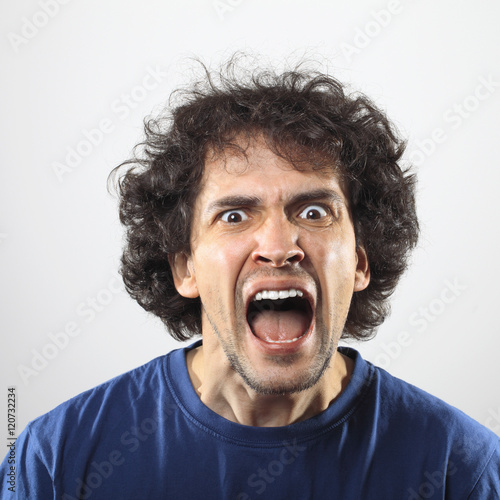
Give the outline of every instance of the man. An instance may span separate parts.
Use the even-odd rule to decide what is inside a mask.
[[[169,114],[147,122],[143,154],[123,165],[131,165],[120,177],[121,219],[127,229],[127,242],[122,261],[122,274],[129,293],[147,310],[159,316],[173,336],[182,341],[201,333],[201,339],[72,399],[31,423],[17,442],[17,489],[20,498],[95,499],[377,499],[500,499],[500,438],[456,409],[364,361],[354,349],[337,347],[341,338],[367,339],[388,315],[388,299],[405,269],[408,255],[418,239],[413,176],[399,168],[404,146],[382,112],[362,95],[348,95],[335,79],[298,70],[279,75],[268,72],[255,73],[248,81],[233,76],[231,63],[216,82],[213,75],[187,92]],[[2,480],[10,469],[3,462]],[[2,498],[10,498],[5,484]]]

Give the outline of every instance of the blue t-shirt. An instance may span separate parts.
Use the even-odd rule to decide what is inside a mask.
[[[76,397],[30,423],[16,441],[15,493],[9,491],[9,465],[5,459],[1,467],[1,498],[78,500],[161,499],[228,499],[233,500],[268,499],[415,500],[419,499],[486,500],[500,499],[500,440],[495,434],[444,402],[368,363],[353,348],[340,349],[355,362],[353,375],[346,389],[328,409],[314,417],[288,426],[271,428],[243,426],[220,417],[201,402],[190,382],[185,360],[186,348],[173,351]]]

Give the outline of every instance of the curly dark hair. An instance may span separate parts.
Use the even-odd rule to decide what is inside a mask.
[[[342,337],[364,340],[372,337],[391,309],[388,301],[407,265],[410,250],[416,245],[419,231],[415,207],[415,176],[400,166],[405,144],[384,113],[362,94],[346,92],[344,85],[332,77],[297,66],[293,70],[278,74],[270,70],[247,72],[243,77],[236,72],[237,65],[233,59],[214,74],[204,68],[204,78],[185,90],[173,92],[167,111],[145,121],[145,141],[136,146],[134,157],[115,168],[112,175],[119,173],[120,219],[126,228],[127,242],[123,253],[121,272],[128,292],[145,309],[160,317],[172,336],[178,340],[186,340],[201,333],[201,300],[182,297],[175,288],[168,257],[179,252],[189,252],[193,206],[199,191],[206,155],[211,151],[223,152],[236,146],[235,139],[243,134],[263,136],[273,152],[285,158],[298,168],[304,161],[323,168],[327,165],[335,171],[340,170],[346,182],[357,245],[362,245],[367,252],[372,279],[367,288],[353,295]]]

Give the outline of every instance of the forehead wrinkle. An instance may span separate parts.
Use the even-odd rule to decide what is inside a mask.
[[[316,200],[328,200],[334,203],[346,204],[344,199],[335,190],[329,189],[315,189],[308,191],[301,192],[285,197],[283,191],[280,189],[279,203],[284,201],[287,205],[292,205],[304,202],[312,202]],[[219,210],[232,208],[247,207],[255,207],[260,206],[264,203],[261,197],[256,196],[235,194],[237,195],[229,195],[213,201],[207,206],[205,211],[210,214]]]
[[[317,169],[312,163],[306,168],[301,168],[283,157],[279,156],[266,145],[260,150],[259,145],[259,140],[253,140],[243,146],[236,141],[235,148],[225,148],[221,151],[217,152],[212,149],[211,154],[207,154],[201,185],[200,193],[211,184],[217,192],[221,181],[226,185],[225,176],[233,177],[245,176],[252,170],[259,170],[265,176],[267,164],[279,168],[284,174],[283,179],[285,183],[273,182],[275,190],[263,192],[272,204],[279,203],[284,203],[288,205],[295,203],[317,199],[325,199],[348,207],[347,195],[342,176],[337,167],[333,164],[328,168],[324,167]],[[264,204],[264,200],[257,189],[261,186],[256,186],[258,195],[247,195],[244,191],[229,193],[221,198],[209,200],[205,198],[206,206],[202,210],[206,214],[221,208],[252,207]],[[294,171],[320,178],[326,181],[333,180],[338,187],[316,188],[312,186],[301,193],[288,193],[286,187],[286,173]],[[269,186],[270,178],[265,184]]]

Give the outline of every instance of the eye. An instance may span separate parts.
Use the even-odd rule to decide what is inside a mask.
[[[247,214],[242,210],[231,210],[224,212],[221,216],[221,220],[225,222],[232,223],[237,223],[242,222],[247,220],[248,218]]]
[[[317,205],[309,205],[299,213],[299,217],[303,219],[312,220],[316,220],[324,218],[328,215],[327,211],[321,206]]]

